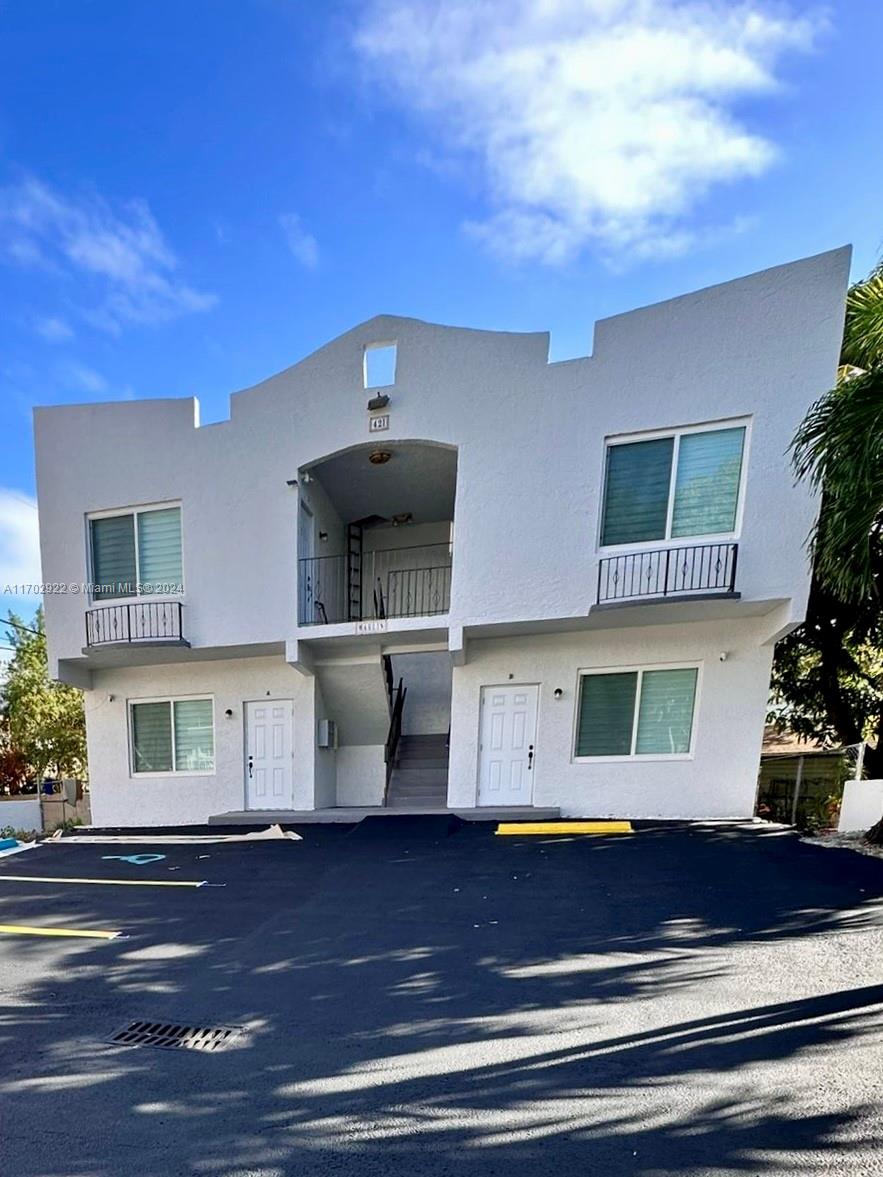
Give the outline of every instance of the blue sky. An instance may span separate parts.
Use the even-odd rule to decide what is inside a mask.
[[[290,364],[355,323],[383,311],[484,328],[551,331],[554,358],[587,353],[594,319],[851,241],[857,277],[876,261],[883,241],[883,155],[880,151],[879,45],[883,42],[883,5],[867,0],[825,6],[757,0],[447,0],[362,0],[358,4],[277,0],[154,0],[148,5],[104,0],[0,2],[0,585],[37,577],[31,415],[34,404],[196,394],[205,421],[226,417],[228,394]],[[0,600],[31,613],[36,601]]]

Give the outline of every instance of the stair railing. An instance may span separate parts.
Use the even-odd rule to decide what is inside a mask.
[[[382,657],[382,664],[387,696],[388,704],[391,712],[393,707],[395,690],[394,689],[394,678],[392,664],[392,657],[385,653]]]
[[[390,725],[385,747],[386,778],[383,801],[385,807],[388,802],[388,796],[391,777],[395,762],[398,746],[401,736],[404,703],[408,691],[403,685],[403,681],[400,677],[392,705]]]

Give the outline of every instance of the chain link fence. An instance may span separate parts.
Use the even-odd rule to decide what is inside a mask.
[[[765,753],[761,756],[756,813],[759,817],[793,826],[802,831],[812,832],[837,826],[844,783],[862,772],[859,756],[860,745],[833,749],[810,749],[800,752],[781,752]]]

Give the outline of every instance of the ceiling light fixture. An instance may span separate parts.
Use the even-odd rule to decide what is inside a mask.
[[[385,464],[391,459],[392,455],[389,451],[381,450],[373,450],[369,455],[369,461],[375,465],[381,465]]]

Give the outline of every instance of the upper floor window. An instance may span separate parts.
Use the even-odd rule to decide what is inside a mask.
[[[396,377],[397,345],[393,343],[381,343],[369,345],[365,348],[363,366],[364,385],[365,389],[383,388],[394,385]]]
[[[746,425],[680,430],[642,440],[609,442],[607,448],[605,485],[601,533],[602,547],[697,536],[726,536],[734,533],[737,521],[746,432]]]
[[[95,599],[103,599],[183,592],[182,573],[181,506],[140,508],[89,518],[89,530],[91,561],[91,579],[94,585],[93,595]]]

